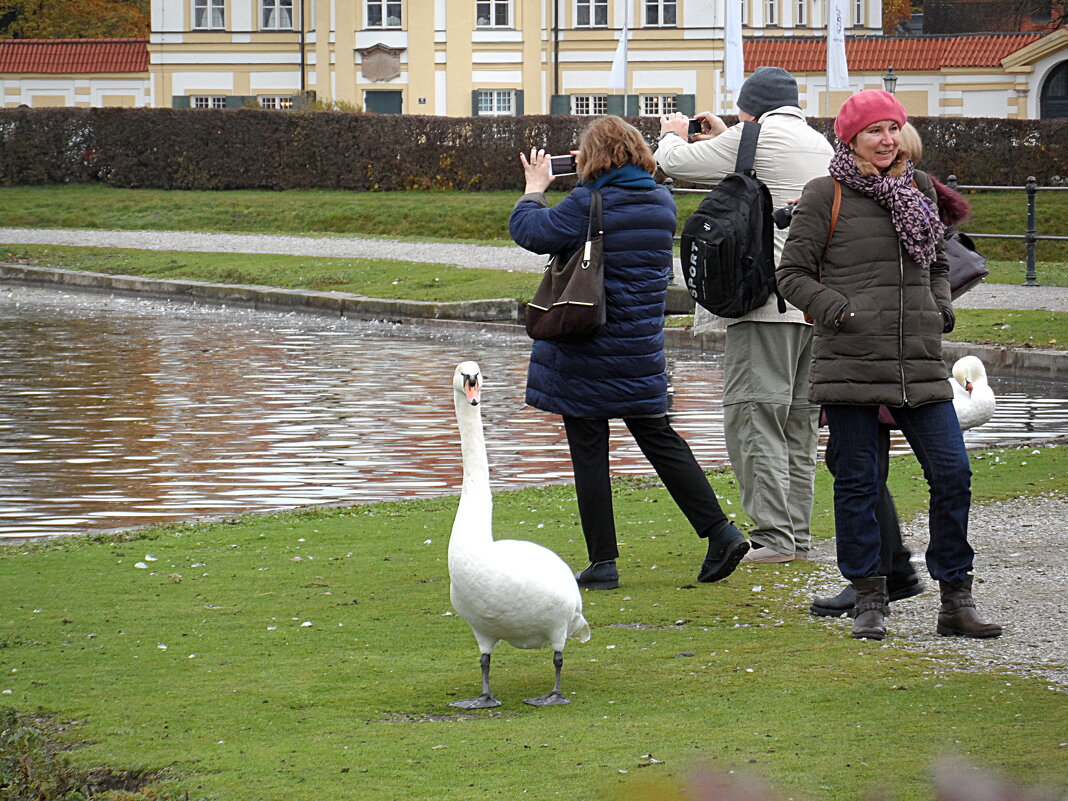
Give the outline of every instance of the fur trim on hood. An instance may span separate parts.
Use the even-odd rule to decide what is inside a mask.
[[[940,220],[947,228],[958,224],[966,220],[970,214],[970,203],[961,195],[930,175],[937,197],[937,202]]]

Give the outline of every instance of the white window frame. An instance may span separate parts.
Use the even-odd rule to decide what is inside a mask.
[[[190,97],[190,108],[195,109],[226,109],[226,96],[210,95],[196,95]]]
[[[608,24],[608,0],[575,0],[574,17],[574,26],[578,28],[606,28]],[[586,18],[585,23],[580,19],[584,11]]]
[[[376,29],[398,29],[403,27],[403,3],[399,0],[366,0],[364,7],[365,15],[365,27]],[[377,8],[379,22],[374,24],[371,20],[371,8]],[[396,11],[396,17],[390,14],[391,9]]]
[[[750,24],[749,15],[749,0],[738,0],[741,4],[741,11],[740,18],[742,27]]]
[[[795,25],[799,27],[808,27],[808,0],[797,0],[797,4],[795,8]]]
[[[293,107],[293,97],[289,95],[263,95],[258,97],[259,104],[259,108],[265,110],[291,110]]]
[[[493,90],[478,90],[478,116],[516,116],[516,91],[508,89],[495,89]],[[484,105],[484,100],[488,100],[488,103]]]
[[[770,26],[779,26],[779,5],[778,0],[765,0],[765,25]]]
[[[294,0],[261,0],[261,12],[260,16],[261,30],[277,30],[290,31],[294,29]],[[288,19],[284,18],[288,15]]]
[[[865,25],[866,11],[866,4],[865,0],[854,0],[853,7],[854,20],[853,22],[854,26],[861,27]]]
[[[608,95],[604,94],[580,94],[571,96],[571,114],[577,116],[605,116],[609,113],[607,107],[608,101]]]
[[[476,24],[478,28],[514,28],[514,15],[513,0],[476,0]],[[498,22],[498,15],[502,10],[507,19],[503,22]],[[481,16],[480,12],[485,8],[489,16]]]
[[[639,99],[639,116],[646,117],[655,117],[666,116],[677,111],[677,95],[671,94],[651,94],[647,95],[641,95]]]
[[[192,12],[193,30],[225,30],[225,0],[192,0]],[[200,18],[198,25],[198,11]]]
[[[678,0],[643,0],[643,27],[678,27]],[[669,11],[674,21],[670,22],[665,21]],[[656,21],[650,21],[651,11]]]

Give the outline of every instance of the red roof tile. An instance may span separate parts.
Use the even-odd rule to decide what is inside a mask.
[[[61,73],[66,74],[147,72],[149,59],[146,39],[9,39],[0,41],[0,74],[20,74]]]
[[[846,56],[849,69],[859,71],[883,71],[891,64],[896,71],[935,71],[949,67],[997,67],[1005,57],[1044,36],[1044,32],[1026,33],[917,37],[859,37],[846,39]],[[826,68],[826,37],[798,38],[753,37],[744,41],[745,72],[750,72],[763,65],[781,67],[792,72],[823,72]]]

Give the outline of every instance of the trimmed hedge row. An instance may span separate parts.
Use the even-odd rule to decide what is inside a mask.
[[[566,116],[538,116],[457,118],[316,111],[125,109],[0,109],[0,185],[102,182],[118,187],[202,190],[331,188],[358,191],[391,191],[415,189],[520,190],[524,182],[517,155],[535,145],[560,154],[574,147],[586,118]],[[1033,174],[1043,186],[1056,176],[1068,176],[1068,120],[1030,120],[919,118],[912,120],[924,138],[923,168],[944,179],[954,173],[965,184],[1022,185]],[[658,119],[630,118],[654,144],[659,132]],[[832,119],[813,119],[812,123],[833,142]]]

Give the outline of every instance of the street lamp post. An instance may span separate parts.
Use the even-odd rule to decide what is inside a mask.
[[[892,66],[888,66],[887,73],[882,78],[885,90],[894,95],[898,77],[894,72]]]

